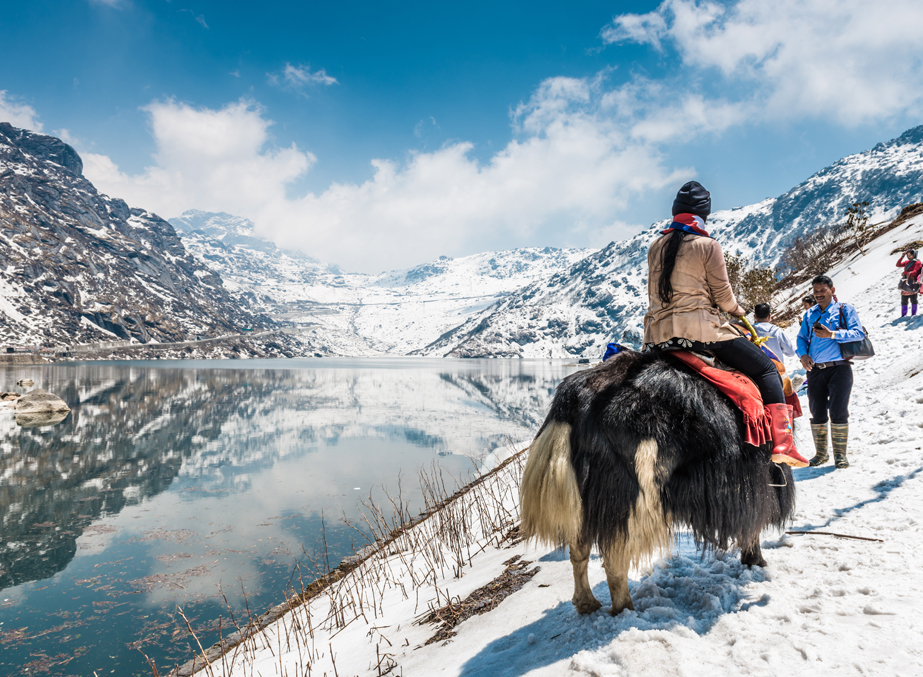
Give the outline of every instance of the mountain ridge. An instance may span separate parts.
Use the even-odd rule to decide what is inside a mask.
[[[454,357],[522,357],[591,358],[601,356],[608,341],[621,339],[638,344],[643,334],[643,319],[647,306],[647,248],[671,219],[662,219],[632,237],[611,244],[571,267],[567,272],[533,284],[503,300],[494,307],[446,333],[413,354]],[[821,170],[777,198],[770,198],[749,206],[715,212],[708,220],[708,230],[722,245],[725,252],[743,254],[756,264],[777,266],[786,247],[814,227],[844,219],[848,207],[855,201],[869,199],[873,221],[895,218],[903,206],[923,200],[923,126],[918,126],[869,150],[845,157]]]

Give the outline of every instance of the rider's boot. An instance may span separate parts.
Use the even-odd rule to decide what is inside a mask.
[[[771,421],[771,432],[773,447],[771,459],[772,463],[785,464],[797,468],[809,466],[809,461],[800,455],[795,447],[792,431],[792,406],[782,403],[765,405],[770,415]]]
[[[845,469],[849,467],[849,463],[847,459],[846,452],[848,437],[848,424],[833,424],[831,421],[831,435],[835,465],[837,469]]]
[[[829,458],[828,451],[828,430],[827,423],[821,424],[812,424],[811,428],[816,454],[810,461],[810,465],[813,467],[819,466],[827,462]]]

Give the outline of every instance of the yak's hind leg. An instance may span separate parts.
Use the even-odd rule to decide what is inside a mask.
[[[570,558],[573,568],[575,589],[572,601],[578,613],[583,614],[591,613],[599,609],[602,605],[595,597],[589,584],[587,571],[591,550],[591,544],[582,537],[570,544]]]
[[[762,556],[759,538],[758,536],[751,544],[741,544],[741,561],[744,566],[757,566],[764,567],[768,564]]]
[[[612,603],[610,614],[614,616],[626,609],[634,610],[628,586],[628,575],[629,563],[622,548],[614,547],[604,554],[604,567]]]

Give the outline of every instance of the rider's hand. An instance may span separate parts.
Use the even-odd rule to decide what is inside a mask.
[[[806,371],[811,371],[813,367],[814,363],[813,359],[807,355],[803,355],[800,359],[801,363]]]

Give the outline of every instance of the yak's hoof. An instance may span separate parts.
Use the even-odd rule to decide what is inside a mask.
[[[742,552],[741,555],[741,561],[744,566],[753,566],[766,567],[767,563],[761,554],[748,553]]]
[[[633,603],[630,600],[627,605],[621,606],[613,605],[609,611],[610,616],[616,616],[625,610],[634,611]]]
[[[592,597],[590,599],[578,600],[572,600],[577,612],[582,615],[592,613],[598,610],[603,605],[596,599]]]

